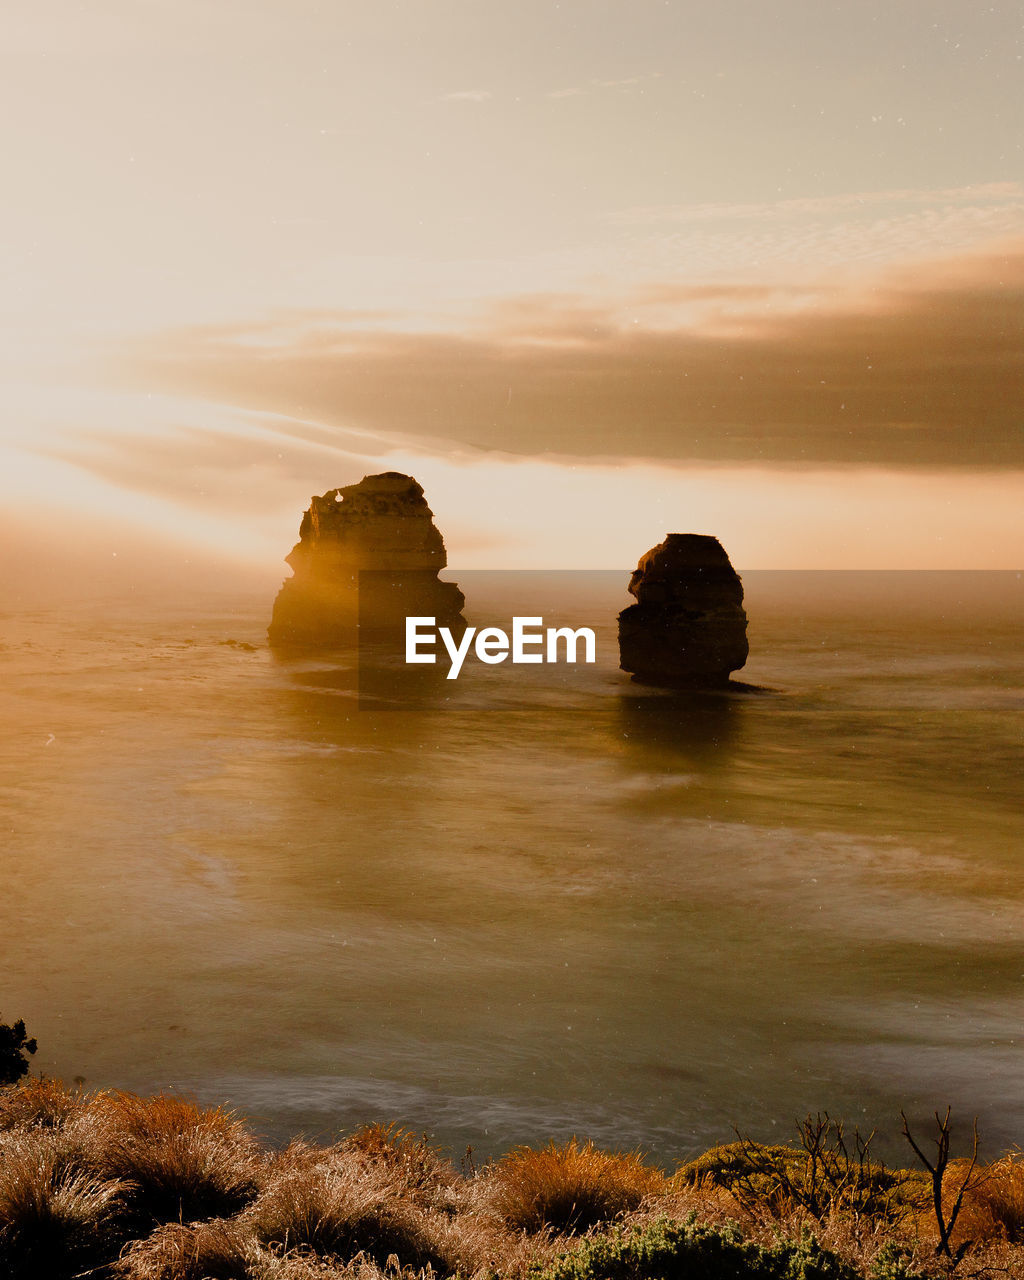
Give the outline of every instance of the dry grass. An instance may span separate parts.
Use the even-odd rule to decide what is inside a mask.
[[[397,1126],[377,1123],[359,1129],[341,1145],[341,1150],[352,1153],[366,1168],[389,1174],[402,1189],[402,1194],[429,1209],[452,1213],[457,1212],[460,1206],[460,1194],[465,1182],[450,1162],[428,1143],[425,1136],[419,1137]]]
[[[290,1254],[286,1255],[275,1255],[267,1254],[261,1261],[259,1270],[254,1273],[254,1280],[397,1280],[395,1272],[385,1272],[371,1262],[361,1261],[351,1264],[343,1264],[309,1255]]]
[[[382,1267],[427,1267],[447,1274],[456,1265],[446,1218],[425,1209],[410,1196],[403,1166],[389,1167],[389,1160],[367,1160],[365,1152],[345,1144],[323,1150],[295,1143],[280,1157],[276,1168],[246,1218],[261,1245],[285,1251],[304,1250],[349,1263],[361,1255]]]
[[[0,1132],[23,1128],[59,1129],[65,1126],[80,1116],[88,1101],[79,1089],[70,1090],[60,1081],[44,1078],[27,1080],[17,1088],[0,1089]]]
[[[563,1145],[552,1143],[541,1149],[519,1147],[494,1164],[486,1174],[491,1205],[509,1225],[530,1232],[549,1228],[557,1232],[574,1233],[584,1231],[638,1208],[645,1198],[665,1189],[666,1181],[662,1173],[646,1165],[638,1152],[608,1154],[597,1149],[590,1140],[581,1145],[575,1137]]]
[[[372,1261],[362,1258],[347,1264],[307,1255],[293,1253],[284,1255],[265,1254],[259,1261],[252,1280],[437,1280],[431,1271],[382,1269]]]
[[[472,1183],[422,1140],[392,1129],[366,1128],[333,1147],[321,1148],[297,1141],[281,1153],[259,1199],[242,1217],[251,1224],[259,1244],[280,1254],[315,1253],[331,1260],[334,1266],[416,1273],[428,1268],[433,1274],[524,1273],[532,1262],[547,1256],[546,1240],[538,1244],[508,1230],[491,1212],[480,1212]]]
[[[80,1273],[110,1252],[121,1238],[121,1222],[127,1186],[123,1181],[97,1178],[79,1166],[74,1153],[53,1132],[24,1130],[6,1132],[0,1142],[0,1273],[8,1280],[47,1278],[53,1280]]]
[[[953,1236],[954,1243],[1002,1241],[1018,1245],[1024,1243],[1024,1158],[1018,1150],[990,1164],[976,1167],[969,1179]],[[968,1160],[950,1161],[944,1184],[944,1201],[948,1213],[969,1168]]]
[[[154,1231],[147,1239],[133,1243],[114,1266],[113,1275],[124,1280],[251,1280],[251,1264],[258,1262],[251,1237],[234,1222],[215,1221],[189,1225],[168,1223]]]
[[[255,1199],[267,1159],[240,1119],[221,1108],[203,1108],[183,1097],[160,1095],[146,1099],[129,1093],[97,1094],[89,1116],[95,1132],[91,1158],[100,1173],[131,1182],[130,1206],[141,1218],[152,1223],[183,1222],[230,1216]]]
[[[476,1280],[527,1280],[588,1232],[606,1234],[610,1223],[684,1222],[691,1215],[711,1229],[738,1222],[746,1239],[769,1248],[780,1238],[798,1242],[808,1233],[861,1276],[877,1280],[940,1274],[935,1223],[920,1176],[900,1184],[900,1201],[853,1212],[842,1196],[832,1196],[815,1212],[785,1191],[802,1169],[806,1154],[781,1148],[719,1147],[667,1178],[635,1153],[604,1153],[588,1141],[519,1148],[468,1177],[419,1136],[391,1126],[371,1125],[328,1148],[298,1141],[276,1154],[262,1148],[235,1115],[173,1096],[143,1098],[121,1093],[80,1094],[51,1081],[34,1081],[0,1092],[0,1279],[65,1280],[87,1273],[95,1280],[429,1280],[448,1276]],[[972,1172],[953,1243],[973,1242],[956,1276],[996,1272],[1010,1280],[1024,1280],[1024,1158],[1019,1151]],[[944,1188],[952,1203],[968,1166],[951,1161]]]

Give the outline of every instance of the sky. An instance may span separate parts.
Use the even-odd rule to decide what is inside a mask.
[[[1019,4],[954,0],[725,0],[712,6],[672,0],[287,0],[38,0],[5,13],[0,59],[4,197],[0,211],[0,524],[15,552],[0,569],[0,585],[105,583],[161,564],[278,579],[308,498],[382,469],[411,471],[423,484],[456,567],[627,567],[669,531],[716,533],[740,568],[1021,568],[1024,480],[1024,94],[1024,19]]]

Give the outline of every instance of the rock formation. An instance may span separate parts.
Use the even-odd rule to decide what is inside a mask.
[[[359,636],[391,635],[404,626],[405,615],[435,616],[439,626],[464,626],[461,612],[465,599],[456,584],[439,581],[437,574],[447,563],[445,547],[420,486],[411,476],[387,471],[312,499],[300,525],[299,541],[286,558],[295,576],[285,581],[275,601],[268,637],[272,646],[324,646],[353,644]]]
[[[720,542],[712,536],[674,533],[642,556],[627,588],[638,601],[618,614],[620,666],[639,682],[667,686],[706,687],[727,684],[731,672],[743,667],[748,655],[742,584]]]

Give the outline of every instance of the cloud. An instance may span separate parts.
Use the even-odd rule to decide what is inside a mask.
[[[481,103],[494,97],[491,91],[479,89],[472,89],[452,92],[442,95],[440,101],[469,102]]]
[[[604,220],[620,237],[627,228],[630,234],[630,260],[638,274],[673,263],[676,273],[741,277],[743,273],[764,275],[771,273],[783,280],[829,271],[834,278],[875,265],[970,252],[980,245],[1024,235],[1024,185],[1008,182],[956,188],[839,193],[820,197],[749,203],[708,203],[635,207],[608,213]]]
[[[594,78],[589,81],[588,87],[573,86],[560,88],[548,91],[545,96],[550,99],[561,99],[581,96],[595,91],[608,90],[629,90],[648,81],[662,78],[662,72],[650,72],[645,74],[625,77],[608,79]]]
[[[1024,184],[1017,182],[994,182],[952,188],[930,189],[902,189],[862,192],[847,192],[818,197],[804,197],[767,202],[708,202],[677,205],[639,206],[617,211],[609,216],[610,221],[626,225],[665,223],[692,223],[751,220],[760,222],[766,219],[777,221],[797,217],[832,217],[841,212],[863,212],[884,207],[913,205],[928,208],[951,206],[1008,206],[1024,211]]]
[[[215,425],[184,425],[127,438],[99,429],[77,430],[71,440],[46,448],[45,455],[77,466],[124,491],[161,496],[185,509],[200,511],[213,507],[223,517],[243,515],[256,504],[265,507],[287,486],[306,487],[311,476],[380,455],[388,450],[388,442],[373,436],[335,430],[326,431],[299,421],[269,419],[269,424],[249,421],[242,431],[226,431]]]
[[[432,452],[691,462],[969,468],[1024,468],[1018,389],[1024,384],[1024,239],[1003,249],[891,272],[856,292],[796,291],[791,299],[762,286],[667,285],[602,305],[569,295],[510,299],[461,333],[329,328],[320,312],[308,337],[295,327],[289,340],[253,347],[250,328],[237,338],[223,329],[182,331],[135,351],[133,377],[237,405],[315,420],[337,430],[370,431]],[[667,323],[672,313],[689,314],[688,323]]]

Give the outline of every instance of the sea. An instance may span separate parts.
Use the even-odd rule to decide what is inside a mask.
[[[960,1143],[976,1117],[983,1151],[993,1156],[1024,1140],[1024,590],[1019,572],[744,572],[751,654],[734,687],[702,694],[641,687],[619,670],[614,617],[627,603],[628,571],[529,574],[455,571],[473,624],[507,626],[516,614],[594,628],[596,662],[539,666],[469,663],[456,682],[424,665],[416,689],[363,682],[358,652],[276,653],[265,643],[273,592],[224,588],[162,598],[133,593],[0,613],[0,827],[2,842],[0,1022],[23,1018],[39,1045],[32,1070],[99,1089],[178,1092],[237,1109],[272,1143],[300,1134],[325,1142],[377,1119],[406,1127],[459,1158],[483,1161],[517,1145],[589,1137],[605,1149],[642,1150],[666,1167],[739,1134],[788,1143],[803,1116],[823,1112],[875,1137],[875,1151],[902,1162],[900,1111],[926,1134],[930,1115],[951,1106]]]

